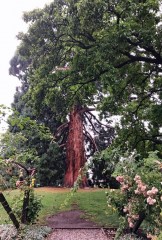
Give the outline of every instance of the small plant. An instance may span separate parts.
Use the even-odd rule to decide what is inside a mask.
[[[119,238],[118,240],[142,240],[142,238],[140,237],[138,237],[134,234],[126,234],[120,237]]]
[[[4,224],[6,225],[0,225],[0,239],[3,240],[44,240],[48,235],[51,231],[51,228],[50,228],[46,226],[39,226],[35,227],[31,226],[27,226],[23,225],[19,230],[16,230],[13,225],[7,224],[8,225]]]
[[[33,223],[37,220],[40,209],[41,211],[42,206],[41,202],[41,198],[34,194],[34,192],[33,187],[31,190],[30,188],[29,203],[28,210],[28,214],[27,218],[29,223]]]

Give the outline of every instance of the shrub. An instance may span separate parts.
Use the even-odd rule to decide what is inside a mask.
[[[161,227],[162,219],[161,214],[162,200],[161,179],[162,175],[160,171],[159,166],[161,166],[161,160],[157,157],[156,153],[151,152],[148,157],[142,161],[137,161],[135,156],[132,156],[122,161],[117,169],[116,173],[120,174],[116,178],[120,185],[120,191],[115,193],[109,192],[107,194],[107,200],[110,207],[115,207],[120,215],[122,221],[121,224],[121,228],[129,228],[132,232],[136,233],[138,229],[142,223],[142,228],[148,233],[154,234],[158,234]]]

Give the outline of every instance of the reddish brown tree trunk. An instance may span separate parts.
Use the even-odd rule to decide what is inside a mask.
[[[84,140],[83,127],[83,119],[81,109],[81,107],[75,106],[74,105],[73,109],[70,114],[69,129],[69,133],[66,145],[66,158],[67,168],[64,180],[64,186],[68,187],[72,187],[77,178],[79,174],[79,170],[83,167],[86,161],[85,152]],[[85,177],[83,177],[82,183],[84,186],[86,179],[85,181]]]

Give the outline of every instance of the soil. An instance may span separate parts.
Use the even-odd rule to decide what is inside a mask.
[[[52,228],[64,228],[68,229],[87,228],[100,228],[97,224],[93,222],[86,219],[84,215],[84,212],[78,209],[78,207],[75,203],[74,205],[73,203],[72,210],[59,213],[55,215],[50,216],[46,219],[47,223],[47,225],[51,227]],[[41,190],[48,192],[69,192],[69,188],[60,188],[48,187],[45,187],[41,188],[37,188],[37,191],[43,191]],[[95,191],[99,189],[89,188],[83,188],[85,189],[81,189],[77,190],[80,192],[84,191]]]
[[[52,228],[63,228],[70,229],[87,228],[98,228],[100,227],[96,224],[88,220],[83,217],[84,213],[82,211],[74,209],[74,210],[67,211],[59,213],[55,215],[51,216],[47,218],[47,225],[51,227]]]

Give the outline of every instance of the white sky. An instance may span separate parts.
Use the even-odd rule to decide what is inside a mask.
[[[17,78],[9,75],[9,62],[13,56],[16,49],[19,43],[17,39],[16,38],[16,34],[17,36],[18,32],[25,31],[27,27],[27,25],[23,22],[22,17],[24,11],[30,11],[36,8],[43,8],[45,4],[52,2],[52,0],[2,0],[0,4],[0,32],[1,36],[0,37],[0,104],[3,104],[9,107],[10,107],[10,105],[13,101],[13,97],[17,86],[21,85]],[[0,126],[1,129],[3,127],[1,126]]]
[[[17,33],[26,29],[26,24],[23,22],[22,17],[23,12],[32,10],[36,8],[40,8],[44,7],[44,5],[52,1],[53,0],[2,0],[0,4],[0,34],[1,32],[0,40],[0,104],[4,104],[8,106],[10,106],[10,105],[13,100],[13,96],[15,92],[15,88],[19,85],[19,82],[16,77],[13,77],[8,74],[9,64],[10,59],[13,57],[15,51],[17,46],[19,43],[16,38]]]

